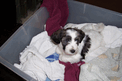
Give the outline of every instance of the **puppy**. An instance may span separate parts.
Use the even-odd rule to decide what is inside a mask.
[[[90,38],[87,34],[86,36],[85,33],[81,30],[74,28],[68,28],[66,29],[62,29],[58,30],[51,35],[51,38],[54,44],[58,45],[56,51],[59,55],[60,53],[59,60],[65,62],[76,63],[85,58],[85,54],[88,52],[91,45],[90,42]]]

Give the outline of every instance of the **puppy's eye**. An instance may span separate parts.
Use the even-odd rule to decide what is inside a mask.
[[[79,42],[80,40],[80,38],[75,38],[75,41]]]
[[[70,36],[69,38],[68,36],[66,39],[67,42],[71,40]]]
[[[69,36],[65,36],[67,37],[63,37],[62,40],[63,41],[68,41],[66,42],[71,41],[71,37]]]
[[[62,40],[62,44],[65,45],[66,45],[71,41],[71,37],[69,36],[65,36],[67,37],[63,37]]]

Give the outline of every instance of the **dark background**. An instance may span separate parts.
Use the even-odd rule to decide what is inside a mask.
[[[2,16],[0,17],[4,19],[1,19],[2,23],[2,25],[0,27],[0,46],[16,31],[22,24],[21,18],[26,18],[27,16],[27,11],[29,10],[34,11],[36,7],[37,3],[38,4],[42,5],[40,4],[44,1],[42,0],[14,0],[16,1],[12,0],[8,0],[5,2],[2,3],[6,6],[2,6],[1,12],[2,14],[0,15]],[[86,3],[98,6],[104,8],[118,12],[122,13],[122,0],[77,0],[75,1],[80,1]],[[23,79],[11,71],[1,64],[0,65],[0,80],[9,81],[23,81]]]

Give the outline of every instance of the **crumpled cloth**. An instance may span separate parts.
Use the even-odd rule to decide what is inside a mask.
[[[113,48],[120,47],[122,44],[122,28],[118,28],[115,26],[108,25],[106,26],[102,23],[89,23],[77,24],[69,23],[63,28],[69,28],[69,27],[73,28],[77,28],[82,30],[86,33],[84,34],[87,34],[85,31],[88,31],[88,33],[91,31],[91,33],[87,35],[94,37],[95,37],[94,39],[91,39],[96,41],[96,34],[92,33],[92,31],[93,31],[100,34],[100,35],[102,39],[100,42],[102,43],[100,45],[95,48],[97,49],[89,50],[91,51],[87,54],[86,55],[85,60],[84,60],[86,63],[89,62],[98,56],[102,54],[108,50],[109,48]]]
[[[55,49],[56,51],[57,46],[52,43],[49,36],[48,35],[46,31],[43,32],[33,37],[28,47],[20,53],[20,64],[14,64],[14,66],[15,66],[32,77],[39,81],[45,81],[47,76],[52,80],[64,80],[64,72],[65,66],[59,63],[58,59],[57,61],[58,56],[59,55],[55,54]],[[120,66],[116,65],[116,63],[119,63],[117,57],[122,56],[121,54],[120,56],[117,51],[117,56],[116,56],[116,52],[112,52],[110,55],[110,53],[106,54],[109,58],[107,60],[105,54],[102,53],[104,53],[110,48],[115,49],[115,47],[120,47],[122,44],[122,37],[121,32],[122,34],[122,29],[115,26],[105,26],[100,24],[92,23],[85,23],[83,24],[68,24],[63,28],[68,27],[78,27],[80,29],[85,26],[85,28],[87,28],[97,30],[101,31],[102,30],[98,28],[101,26],[104,26],[104,30],[103,28],[102,31],[103,33],[100,34],[104,35],[104,41],[109,35],[108,39],[105,44],[104,47],[106,50],[101,50],[99,47],[98,49],[102,51],[94,52],[94,51],[87,55],[85,62],[86,64],[91,62],[94,66],[94,64],[98,66],[99,69],[101,66],[102,72],[103,70],[105,74],[108,75],[112,74],[113,73],[116,75],[116,73],[118,74],[119,80],[120,81],[122,80],[119,75],[118,73],[122,73],[122,70],[118,71],[120,72],[115,72],[110,73],[110,71],[108,71],[109,68],[110,67],[114,67],[111,69],[114,70],[113,68],[122,67],[122,62],[120,59],[121,63]],[[105,56],[105,60],[96,58],[101,55]],[[56,59],[52,59],[48,57],[56,57]],[[94,70],[97,76],[98,73]],[[116,36],[116,38],[112,38],[115,36]],[[109,66],[109,67],[106,67],[108,64]],[[110,60],[110,56],[111,58],[112,60]],[[117,32],[116,33],[116,34],[113,33]],[[112,59],[114,58],[115,56],[115,59]],[[110,40],[111,42],[108,41]],[[109,42],[108,44],[106,43]],[[48,62],[51,61],[53,62]],[[117,66],[112,66],[115,65]],[[120,53],[122,54],[122,52]],[[105,81],[107,81],[106,79]],[[53,54],[55,55],[52,55]],[[107,72],[106,70],[107,69]]]
[[[49,36],[51,36],[53,33],[54,32],[60,29],[61,29],[62,26],[63,28],[66,23],[68,18],[69,12],[67,0],[43,0],[43,2],[41,6],[42,7],[46,7],[48,12],[49,12],[49,16],[50,16],[47,21],[46,24],[46,31],[47,31]]]
[[[66,63],[59,60],[59,63],[64,65],[65,67],[64,80],[65,81],[79,81],[80,67],[82,65],[86,63],[82,61],[79,61],[81,62],[70,64],[72,63],[68,62]]]
[[[43,81],[47,80],[47,76],[51,81],[53,80],[54,81],[59,79],[62,80],[64,79],[64,67],[65,69],[64,65],[60,64],[58,60],[58,56],[55,52],[56,45],[55,45],[51,42],[50,38],[47,33],[46,31],[43,32],[33,37],[30,43],[30,45],[25,48],[20,54],[20,64],[16,64],[15,62],[14,66],[18,68],[29,75],[35,79],[39,81]]]
[[[81,72],[79,78],[80,81],[122,81],[122,59],[121,61],[122,57],[122,45],[121,47],[113,48],[109,49],[104,53],[95,58],[89,62],[81,66]]]
[[[80,70],[81,70],[79,78],[79,81],[110,81],[104,73],[103,71],[102,73],[102,71],[98,66],[90,64],[87,63],[87,64],[82,65]]]

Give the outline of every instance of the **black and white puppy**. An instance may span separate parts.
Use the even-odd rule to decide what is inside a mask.
[[[56,51],[59,55],[60,53],[59,60],[65,62],[76,63],[80,61],[80,60],[85,58],[85,54],[88,52],[91,45],[90,43],[90,39],[88,35],[84,35],[86,34],[81,30],[74,28],[69,28],[65,29],[62,29],[58,30],[51,35],[51,38],[53,42],[54,43],[59,46],[57,47]]]

